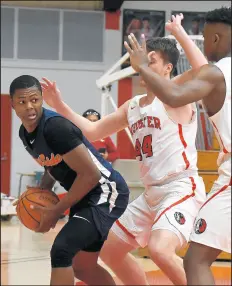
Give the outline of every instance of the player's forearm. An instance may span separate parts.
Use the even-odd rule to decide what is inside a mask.
[[[156,96],[164,103],[170,106],[172,106],[173,99],[178,93],[179,86],[176,85],[173,81],[162,78],[161,76],[151,70],[147,65],[144,65],[140,67],[140,73],[147,86],[152,92]]]
[[[40,188],[43,189],[51,190],[54,187],[56,180],[53,179],[47,170],[45,170],[45,172],[41,180],[40,184]]]
[[[101,177],[101,175],[99,171],[94,174],[78,175],[69,191],[65,196],[55,207],[55,211],[58,213],[63,213],[68,209],[82,200],[98,183]]]
[[[192,68],[197,68],[208,63],[207,59],[205,57],[201,51],[197,46],[192,40],[186,32],[182,26],[181,26],[172,33],[180,44],[183,49],[188,60]]]
[[[96,140],[94,137],[94,129],[95,131],[94,125],[95,123],[90,121],[82,116],[74,112],[66,103],[62,101],[63,102],[59,102],[55,108],[57,112],[69,120],[79,128],[80,128],[85,137],[89,140],[92,141]]]

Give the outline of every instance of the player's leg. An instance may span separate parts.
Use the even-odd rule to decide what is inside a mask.
[[[186,285],[186,277],[183,266],[183,260],[175,253],[180,250],[184,242],[184,238],[179,239],[179,237],[175,233],[175,229],[173,233],[173,231],[164,229],[159,229],[161,230],[155,229],[157,230],[153,230],[149,241],[148,246],[149,253],[151,258],[154,262],[166,275],[170,279],[174,285]]]
[[[109,236],[104,245],[101,251],[100,256],[102,260],[115,274],[121,281],[125,285],[148,285],[145,273],[142,267],[133,255],[129,253],[132,250],[136,248],[136,247],[126,242],[119,237],[116,233],[119,232],[115,229],[119,227],[114,225],[114,231],[110,230]],[[126,232],[123,236],[127,236]],[[128,241],[131,239],[128,237]],[[135,240],[134,242],[135,246],[136,244]]]
[[[215,261],[217,257],[221,252],[221,250],[216,249],[200,244],[193,242],[191,242],[188,250],[186,255],[184,259],[184,266],[187,278],[187,281],[188,285],[215,285],[215,283],[213,275],[210,269],[211,265]]]
[[[88,251],[81,251],[74,257],[73,262],[73,268],[75,276],[75,277],[84,282],[88,285],[115,285],[115,284],[114,280],[110,274],[105,268],[98,264],[99,251],[97,252],[94,250],[101,248],[102,247],[95,244],[95,249],[92,246],[92,250],[88,249]]]
[[[194,224],[194,220],[205,197],[203,194],[202,199],[200,193],[204,194],[204,185],[201,179],[197,177],[193,180],[197,183],[192,184],[192,181],[188,178],[168,184],[167,187],[163,187],[164,191],[166,188],[171,190],[170,195],[166,196],[164,200],[161,203],[157,212],[152,229],[152,233],[148,245],[149,252],[152,259],[155,263],[168,277],[175,285],[186,285],[186,277],[183,265],[183,260],[176,254],[188,241]],[[199,194],[191,196],[194,190]]]
[[[69,222],[64,226],[57,236],[53,244],[51,251],[51,260],[52,268],[51,281],[51,285],[74,285],[74,273],[72,265],[72,261],[75,256],[80,250],[85,249],[90,246],[97,242],[101,241],[101,236],[97,229],[93,219],[92,212],[90,208],[78,210],[77,214],[70,218]],[[108,279],[105,284],[108,284],[110,279]],[[93,254],[92,260],[95,258]]]
[[[135,258],[129,252],[133,249],[137,249],[139,245],[146,246],[149,237],[152,221],[150,217],[150,211],[144,199],[144,195],[142,195],[128,205],[127,209],[118,221],[114,223],[113,227],[111,229],[109,236],[104,245],[100,254],[100,257],[108,267],[112,269],[118,278],[126,285],[148,285],[145,273],[143,269]]]
[[[206,202],[200,211],[197,218],[190,238],[191,240],[190,246],[184,260],[184,265],[186,273],[188,285],[214,285],[214,279],[210,267],[222,250],[231,253],[231,185],[225,185],[220,188],[216,184],[209,194]]]

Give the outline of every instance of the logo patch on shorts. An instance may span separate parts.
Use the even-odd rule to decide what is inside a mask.
[[[183,214],[179,212],[175,212],[174,215],[175,218],[177,222],[181,225],[183,225],[184,224],[186,220]]]
[[[196,222],[195,227],[195,232],[196,234],[200,234],[204,232],[206,230],[207,224],[205,220],[204,219],[200,219]]]

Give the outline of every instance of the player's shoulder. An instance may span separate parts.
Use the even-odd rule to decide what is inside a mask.
[[[136,95],[129,101],[128,108],[132,108],[131,107],[133,108],[138,105],[139,105],[139,100],[143,97],[147,96],[147,94],[138,94],[140,95]]]
[[[65,135],[68,132],[74,132],[79,134],[82,135],[82,131],[75,125],[69,120],[64,117],[57,115],[58,116],[51,117],[47,119],[45,123],[44,132],[45,134],[49,133],[53,133],[57,132],[58,133],[62,133],[62,131]]]

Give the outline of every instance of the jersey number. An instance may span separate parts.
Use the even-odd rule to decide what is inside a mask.
[[[146,155],[146,158],[151,157],[153,156],[152,145],[152,135],[148,135],[143,138],[142,145],[139,140],[140,139],[136,139],[135,148],[136,158],[139,157],[139,160],[142,161],[142,154]]]

